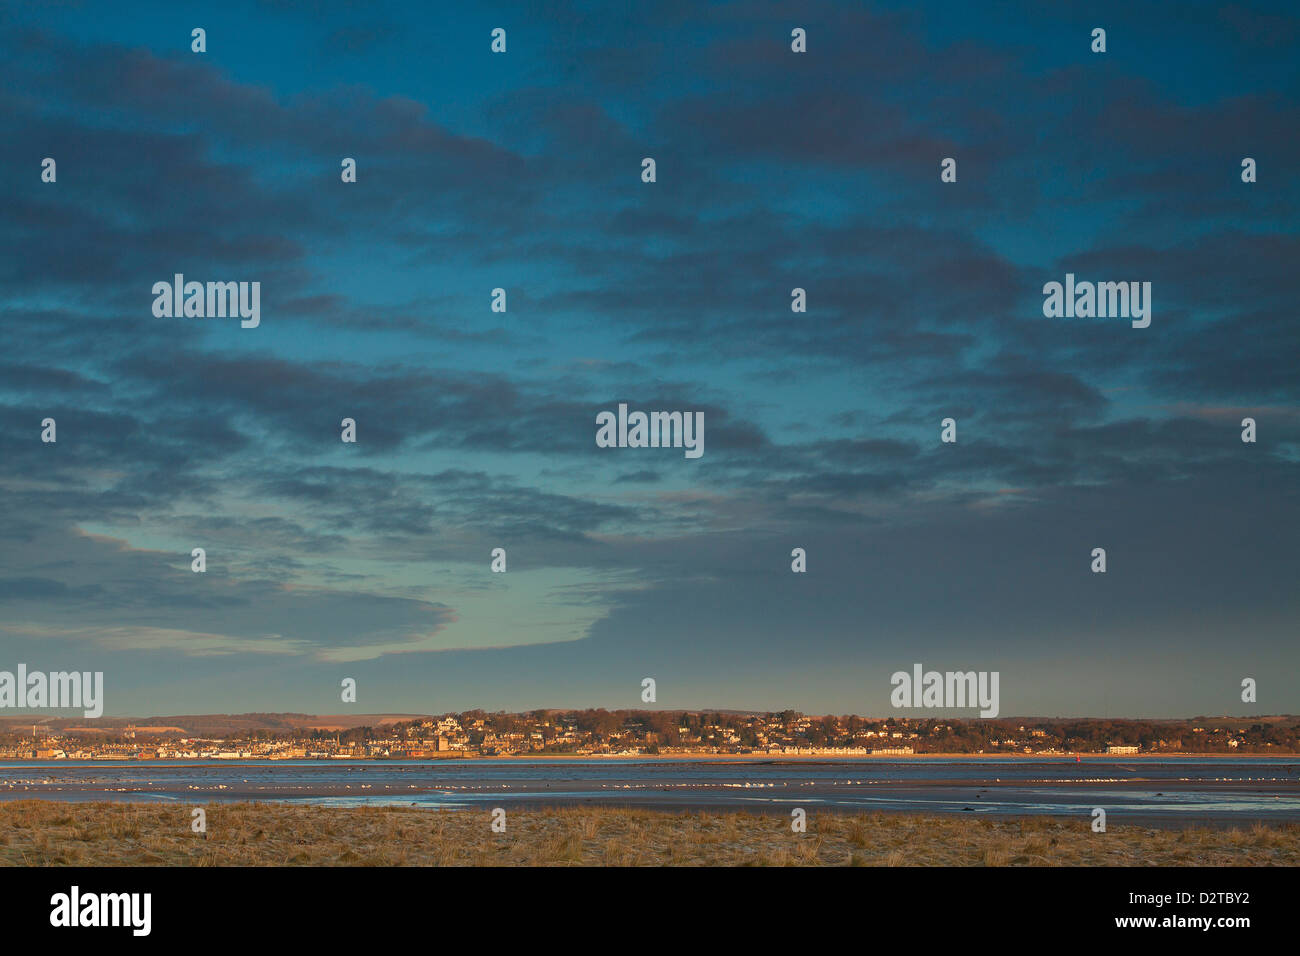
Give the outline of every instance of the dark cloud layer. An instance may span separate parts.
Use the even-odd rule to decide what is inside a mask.
[[[55,12],[17,16],[0,38],[0,646],[14,659],[100,661],[122,688],[110,711],[328,710],[343,667],[364,678],[374,710],[636,703],[640,677],[658,676],[664,704],[884,711],[888,672],[914,660],[1005,670],[1019,711],[1185,713],[1231,710],[1240,676],[1295,672],[1299,340],[1293,286],[1299,264],[1295,44],[1300,20],[1283,7],[1232,5],[1183,15],[1167,38],[1154,11],[1026,4],[986,14],[835,4],[672,4],[591,15],[584,5],[559,2],[513,8],[509,56],[462,51],[477,23],[452,17],[433,41],[459,79],[437,95],[420,91],[418,71],[391,72],[431,28],[400,5],[231,8],[208,55],[158,41],[145,6],[122,13],[140,29],[79,31]],[[153,318],[151,285],[174,275],[261,281],[263,324]],[[595,414],[617,406],[704,411],[706,454],[594,447]],[[1044,319],[1041,288],[1065,276],[1152,282],[1154,322]],[[230,52],[236,30],[282,40],[285,63],[252,64]],[[1094,15],[1108,23],[1113,53],[1092,58],[1086,40]],[[1266,712],[1300,709],[1292,687],[1270,689]],[[809,30],[809,54],[789,53],[791,17]],[[1178,661],[1187,663],[1176,691],[1152,687]],[[1087,572],[1094,546],[1109,549],[1107,576]],[[487,570],[493,547],[511,552],[507,576]],[[190,547],[208,547],[210,571],[190,572]],[[958,183],[939,183],[939,159],[958,158]],[[789,573],[792,547],[808,549],[809,574]],[[358,183],[339,183],[341,157],[358,158]],[[1258,159],[1259,183],[1240,182],[1241,157]],[[42,157],[58,157],[58,183],[39,181]],[[1112,696],[1107,668],[1139,675]],[[357,445],[338,441],[342,417],[358,422]],[[958,444],[938,442],[945,417],[958,419]],[[509,311],[488,311],[494,287],[509,289]],[[1240,442],[1241,418],[1258,420],[1259,442]],[[656,157],[659,181],[640,183],[642,157]],[[790,312],[792,288],[807,289],[808,312]],[[58,443],[40,442],[42,419],[57,419]]]

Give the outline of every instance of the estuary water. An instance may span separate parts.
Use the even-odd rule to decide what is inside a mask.
[[[689,809],[736,809],[788,813],[793,806],[845,812],[875,811],[937,813],[1086,815],[1101,806],[1112,821],[1126,817],[1158,824],[1300,820],[1300,757],[1267,759],[1246,757],[1142,758],[1105,757],[941,758],[792,758],[755,756],[743,758],[528,758],[403,761],[317,760],[289,761],[25,761],[0,763],[0,799],[94,800],[199,803],[214,801],[280,801],[332,805],[399,805],[444,810],[577,804]]]

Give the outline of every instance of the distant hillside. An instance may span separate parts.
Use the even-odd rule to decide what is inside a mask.
[[[117,734],[133,726],[138,734],[157,734],[161,736],[200,737],[216,737],[259,730],[276,731],[309,730],[316,729],[332,731],[364,726],[375,726],[421,719],[429,715],[411,714],[371,714],[315,715],[295,713],[248,713],[232,715],[181,715],[140,718],[122,717],[103,717],[89,721],[82,717],[50,717],[30,714],[0,716],[0,732],[13,733],[28,729],[34,724],[46,728],[83,733]]]
[[[90,721],[81,716],[54,717],[37,714],[0,715],[0,733],[17,734],[30,733],[33,723],[42,728],[89,735],[119,735],[130,726],[138,736],[159,736],[216,738],[259,731],[282,733],[316,730],[331,732],[427,719],[439,716],[426,714],[348,714],[314,715],[298,713],[249,713],[230,715],[176,715],[145,717],[103,717]],[[1292,715],[1230,716],[1159,719],[1119,718],[1004,717],[993,721],[965,718],[943,718],[901,712],[894,716],[901,721],[938,720],[952,724],[1014,727],[1019,725],[1055,728],[1089,724],[1120,725],[1127,724],[1150,725],[1168,729],[1183,727],[1221,728],[1232,733],[1257,725],[1282,729],[1300,725],[1300,717]],[[663,711],[626,710],[613,713],[629,718],[666,717],[670,714],[711,714],[723,718],[742,717],[760,712],[708,709]],[[545,708],[511,715],[518,717],[542,713],[550,717],[560,714],[607,712]],[[825,720],[823,716],[803,715],[815,721]]]

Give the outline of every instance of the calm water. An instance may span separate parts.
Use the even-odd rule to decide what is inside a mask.
[[[0,762],[0,799],[131,800],[187,802],[270,800],[336,805],[381,804],[461,809],[511,804],[533,806],[556,802],[680,808],[744,808],[783,812],[793,805],[847,811],[875,810],[1002,814],[1090,814],[1093,807],[1104,806],[1109,817],[1128,815],[1157,822],[1200,821],[1300,820],[1300,759],[1201,758],[1176,760],[1088,759],[1030,757],[994,760],[945,758],[800,760],[757,758],[745,761],[653,758],[639,760],[489,759],[422,761],[328,761]]]

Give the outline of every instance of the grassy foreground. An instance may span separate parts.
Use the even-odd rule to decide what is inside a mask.
[[[412,808],[339,808],[278,804],[207,804],[207,836],[191,832],[191,806],[32,801],[0,802],[0,864],[16,866],[53,865],[274,865],[721,865],[1048,866],[1131,865],[1300,865],[1300,825],[1256,826],[1249,829],[1160,829],[1115,825],[1105,834],[1091,833],[1090,821],[1035,818],[1003,820],[873,814],[855,816],[809,813],[806,834],[792,834],[788,818],[733,812],[688,813],[595,807],[507,811],[507,833],[492,833],[488,810],[443,812]]]

